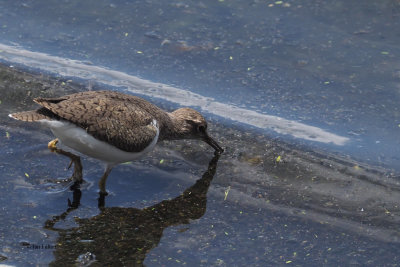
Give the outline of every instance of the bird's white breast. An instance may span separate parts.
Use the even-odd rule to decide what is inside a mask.
[[[44,120],[46,119],[38,121],[50,128],[54,135],[65,145],[83,154],[103,161],[112,164],[116,164],[134,160],[153,149],[153,148],[157,142],[159,135],[159,131],[156,120],[153,120],[152,125],[157,129],[157,133],[155,137],[149,145],[145,149],[140,152],[127,152],[119,149],[103,141],[98,140],[89,134],[83,129],[73,124],[66,121]]]

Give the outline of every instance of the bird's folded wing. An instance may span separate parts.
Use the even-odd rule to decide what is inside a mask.
[[[154,139],[158,137],[158,128],[153,122],[153,117],[137,105],[120,99],[103,97],[91,97],[73,98],[64,97],[48,99],[41,98],[34,101],[48,109],[59,117],[77,125],[99,140],[107,142],[124,151],[131,152],[139,152],[146,148]]]
[[[129,127],[129,123],[123,122],[121,120],[114,117],[110,118],[90,125],[86,129],[88,133],[92,135],[96,138],[100,140],[105,141],[124,151],[129,152],[138,152],[142,151],[153,142],[157,142],[158,134],[158,130],[156,124],[151,122],[147,125],[140,125],[134,124]]]

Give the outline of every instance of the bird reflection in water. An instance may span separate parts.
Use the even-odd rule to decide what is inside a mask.
[[[207,170],[203,175],[194,185],[187,189],[179,196],[171,200],[165,200],[155,205],[143,209],[115,207],[104,207],[105,196],[100,194],[99,203],[100,213],[92,218],[76,219],[77,227],[66,229],[54,227],[57,222],[66,218],[71,211],[78,208],[81,196],[81,192],[78,187],[74,189],[72,202],[68,199],[69,207],[66,212],[49,220],[45,224],[46,229],[57,231],[59,236],[56,242],[57,246],[54,252],[55,259],[50,266],[75,264],[85,258],[86,261],[92,261],[101,265],[114,266],[142,266],[147,253],[158,245],[164,231],[168,226],[183,224],[188,224],[190,220],[199,219],[206,213],[207,192],[216,171],[219,156],[217,152],[210,162]]]

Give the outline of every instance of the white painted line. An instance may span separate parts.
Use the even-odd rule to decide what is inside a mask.
[[[184,106],[198,107],[202,110],[235,121],[264,129],[271,129],[278,133],[290,135],[297,138],[325,143],[330,143],[341,146],[346,144],[351,139],[334,134],[317,127],[275,116],[263,114],[258,112],[215,101],[215,99],[185,90],[159,83],[153,82],[136,77],[120,71],[112,70],[103,67],[86,64],[81,61],[63,58],[42,53],[29,51],[16,46],[11,46],[0,44],[0,59],[13,63],[17,63],[25,66],[68,77],[75,77],[88,80],[94,80],[97,82],[117,87],[123,87],[133,93],[159,98]]]

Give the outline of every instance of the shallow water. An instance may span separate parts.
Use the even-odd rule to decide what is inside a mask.
[[[215,101],[261,114],[303,123],[349,139],[344,146],[313,142],[306,142],[307,146],[314,146],[345,154],[369,163],[399,170],[399,142],[398,137],[400,118],[398,104],[400,100],[399,87],[399,37],[396,30],[399,26],[400,7],[398,1],[391,0],[377,1],[302,1],[247,1],[189,1],[168,3],[161,1],[97,1],[61,1],[56,4],[51,1],[28,2],[24,1],[7,1],[0,3],[0,43],[21,49],[24,60],[9,56],[7,47],[1,47],[0,60],[50,72],[57,76],[73,76],[103,83],[125,80],[127,77],[102,76],[94,70],[99,66],[163,84],[177,87]],[[278,130],[274,122],[275,128],[260,126],[265,130],[284,139],[291,139],[291,132]],[[92,67],[89,72],[78,68],[70,62],[55,62],[54,55],[64,59],[78,60],[88,67]],[[34,53],[44,53],[52,57],[31,61],[28,51]],[[221,116],[217,111],[202,104],[203,111]],[[118,87],[131,89],[133,85],[120,83]],[[237,122],[237,116],[229,118],[229,112],[222,115]],[[295,143],[304,142],[302,138],[295,137]],[[154,97],[168,99],[165,93]],[[178,104],[190,101],[187,97]],[[252,121],[248,118],[238,121],[245,122]]]
[[[398,29],[400,7],[398,1],[319,1],[311,3],[304,1],[226,1],[172,2],[144,1],[61,1],[57,3],[14,1],[0,2],[0,60],[6,64],[0,66],[0,240],[0,264],[26,266],[71,264],[97,266],[116,264],[155,266],[275,266],[295,264],[301,266],[399,266],[400,175],[399,146],[399,102]],[[196,142],[164,142],[142,160],[117,166],[110,174],[104,206],[99,208],[98,182],[105,166],[84,157],[84,183],[80,191],[73,192],[63,180],[73,173],[67,169],[68,159],[48,151],[47,144],[53,137],[49,131],[34,124],[17,122],[7,117],[7,113],[35,108],[32,98],[39,96],[58,96],[75,91],[112,89],[142,96],[167,110],[183,105],[193,106],[202,111],[210,122],[211,135],[227,149],[217,162],[207,145]]]
[[[305,265],[383,265],[397,264],[399,242],[398,225],[400,211],[398,205],[400,190],[399,177],[379,169],[350,159],[297,147],[234,127],[227,127],[211,120],[211,134],[226,147],[225,153],[207,169],[213,156],[207,145],[194,142],[167,142],[160,145],[143,160],[118,166],[111,173],[107,187],[110,194],[105,199],[104,208],[99,208],[97,182],[103,171],[100,163],[84,159],[84,183],[81,189],[81,197],[68,189],[69,184],[54,182],[71,176],[71,170],[66,170],[68,159],[50,152],[46,144],[52,137],[48,130],[29,124],[14,121],[5,116],[8,112],[32,108],[31,97],[67,93],[82,89],[81,85],[44,76],[33,75],[2,67],[3,83],[0,92],[2,121],[0,137],[2,192],[1,229],[2,256],[5,264],[20,266],[67,263],[89,263],[93,266],[108,264],[134,264],[150,266],[167,265],[239,266],[248,265],[258,266],[292,264]],[[70,208],[67,202],[80,204],[78,208]],[[29,93],[22,98],[29,80]],[[47,93],[43,84],[52,86]],[[3,81],[13,81],[12,85]]]

